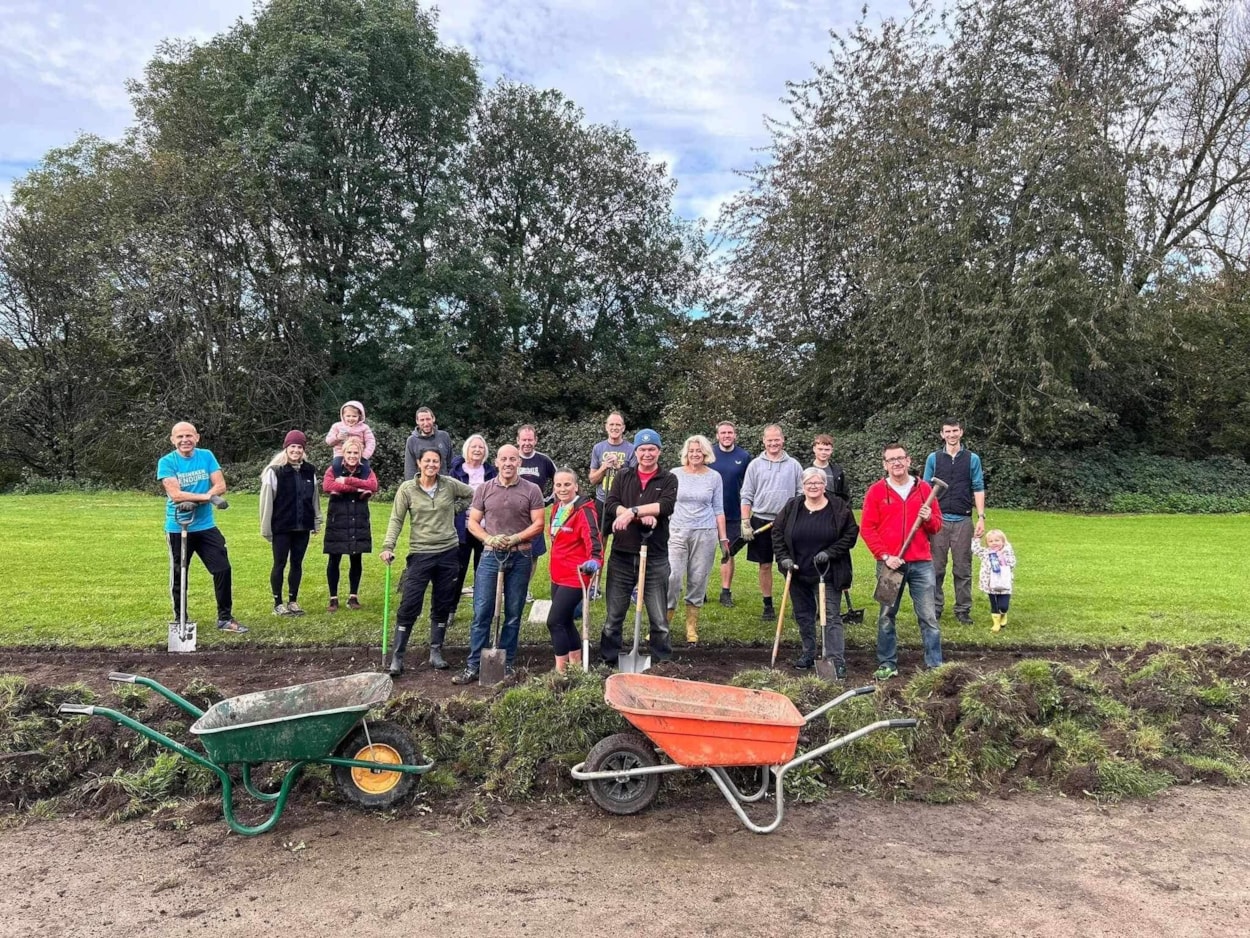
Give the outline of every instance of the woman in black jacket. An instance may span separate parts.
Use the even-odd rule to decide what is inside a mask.
[[[328,555],[327,576],[329,591],[328,612],[335,613],[339,610],[338,591],[342,555],[349,557],[349,594],[346,606],[353,611],[361,608],[358,595],[362,576],[362,555],[372,551],[369,499],[377,491],[378,481],[367,461],[363,459],[363,443],[353,436],[342,443],[342,455],[333,459],[324,476],[322,488],[329,496],[323,544],[324,553]]]
[[[832,659],[839,679],[845,678],[844,633],[840,612],[841,591],[849,588],[852,580],[851,552],[859,535],[859,527],[850,508],[843,499],[828,494],[824,471],[813,466],[802,473],[802,494],[789,500],[775,519],[772,533],[774,551],[780,571],[791,574],[790,596],[803,645],[801,656],[793,663],[797,670],[811,669],[815,663],[815,625],[818,615],[818,584],[823,578],[826,588],[826,624],[824,642],[827,656]]]

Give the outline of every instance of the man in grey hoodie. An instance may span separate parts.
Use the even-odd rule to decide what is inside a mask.
[[[448,471],[453,457],[451,439],[447,432],[437,428],[433,411],[427,406],[422,406],[415,413],[416,428],[406,442],[404,481],[416,477],[421,454],[429,449],[437,450],[440,454],[444,473]]]
[[[765,451],[748,465],[741,489],[741,537],[748,542],[747,559],[759,565],[759,583],[763,601],[762,619],[767,622],[776,618],[772,600],[773,562],[772,538],[766,535],[757,539],[755,535],[759,529],[773,521],[789,499],[801,493],[802,467],[798,461],[784,452],[784,436],[779,425],[769,425],[764,430],[762,440]]]

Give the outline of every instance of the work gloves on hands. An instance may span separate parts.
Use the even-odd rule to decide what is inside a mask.
[[[752,541],[755,535],[755,532],[751,525],[749,520],[743,520],[741,523],[741,536],[743,540],[748,542]]]
[[[229,504],[226,499],[219,495],[212,495],[209,500],[210,504],[215,508],[219,510],[228,510]]]
[[[507,535],[491,535],[485,542],[486,547],[495,550],[506,550],[512,546],[514,542],[511,536]]]
[[[831,557],[827,551],[823,551],[818,552],[813,559],[815,564],[820,566],[824,566],[830,563]]]
[[[779,569],[784,573],[790,573],[794,568],[794,561],[790,558],[783,558],[778,561]]]
[[[587,576],[591,576],[598,572],[601,568],[600,563],[594,559],[590,559],[583,563],[578,568],[579,572]]]

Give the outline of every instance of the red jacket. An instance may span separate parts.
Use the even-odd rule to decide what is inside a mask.
[[[886,554],[896,555],[931,490],[931,485],[917,478],[907,498],[903,501],[884,478],[871,485],[865,495],[860,526],[860,536],[878,561]],[[921,525],[903,557],[904,561],[927,561],[932,559],[929,537],[942,529],[941,511],[934,505],[930,518]]]
[[[549,569],[553,584],[581,589],[577,568],[591,558],[602,563],[602,541],[593,497],[586,497],[578,500],[562,526],[557,529],[551,525],[559,508],[559,502],[553,503],[548,520],[548,533],[551,539]]]

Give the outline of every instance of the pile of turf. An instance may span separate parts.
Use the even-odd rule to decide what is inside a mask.
[[[1146,795],[1170,785],[1202,781],[1229,785],[1250,780],[1250,652],[1227,644],[1189,648],[1148,647],[1118,660],[1107,656],[1085,669],[1038,659],[983,673],[961,664],[946,665],[837,707],[805,729],[799,745],[809,747],[877,719],[914,715],[921,722],[916,730],[873,734],[787,775],[790,797],[814,802],[839,789],[878,797],[950,802],[992,792],[1051,789],[1103,799]],[[213,774],[105,720],[57,716],[60,702],[100,703],[122,710],[193,748],[185,714],[141,688],[123,684],[101,701],[82,685],[47,689],[10,676],[0,678],[0,809],[13,816],[75,814],[119,819],[198,801],[203,817],[220,789]],[[486,700],[462,697],[436,702],[411,694],[398,694],[375,715],[406,725],[437,769],[425,776],[416,798],[458,814],[465,823],[484,819],[501,803],[581,796],[568,771],[600,738],[628,727],[602,700],[603,674],[541,676]],[[806,713],[844,689],[812,677],[792,678],[781,671],[741,672],[733,683],[784,692]],[[311,769],[299,787],[329,796],[328,771]],[[205,707],[222,695],[200,683],[180,691]],[[665,786],[698,783],[693,775],[667,777]]]

